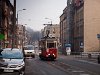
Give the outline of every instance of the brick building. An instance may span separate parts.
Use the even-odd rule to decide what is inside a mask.
[[[10,2],[9,0],[0,0],[0,33],[4,35],[6,37],[4,39],[0,40],[0,47],[1,45],[3,49],[4,48],[10,46],[11,46],[11,38],[12,32],[13,18],[13,6]]]

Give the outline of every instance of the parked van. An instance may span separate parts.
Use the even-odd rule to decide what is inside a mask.
[[[25,57],[33,57],[34,59],[35,55],[35,50],[33,45],[27,45],[23,47]]]

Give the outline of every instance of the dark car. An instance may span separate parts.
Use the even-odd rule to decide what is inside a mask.
[[[17,73],[17,75],[24,75],[25,73],[25,63],[23,53],[23,51],[17,48],[12,48],[14,49],[9,48],[5,48],[7,49],[0,50],[0,75],[5,74],[7,74],[8,75],[9,73],[14,74],[12,73]]]

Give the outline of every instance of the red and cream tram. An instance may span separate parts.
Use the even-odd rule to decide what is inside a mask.
[[[55,38],[51,38],[47,37],[49,38],[42,38],[40,42],[41,53],[39,53],[39,57],[42,59],[49,59],[53,60],[57,58],[57,50],[58,52],[57,47],[57,39]]]

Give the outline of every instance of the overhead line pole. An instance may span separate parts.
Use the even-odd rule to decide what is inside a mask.
[[[16,47],[15,46],[15,32],[16,20],[16,0],[14,0],[14,4],[13,11],[13,20],[12,33],[12,48]]]

